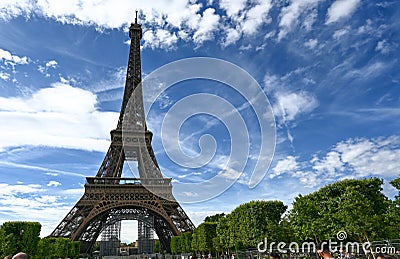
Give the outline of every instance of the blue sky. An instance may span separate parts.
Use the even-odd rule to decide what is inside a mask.
[[[399,47],[400,5],[398,1],[322,0],[293,0],[289,1],[253,0],[190,1],[186,0],[162,1],[24,1],[0,1],[0,223],[10,220],[40,221],[43,226],[42,235],[48,235],[82,195],[85,176],[95,176],[109,145],[109,132],[116,127],[123,91],[129,46],[128,26],[134,19],[135,8],[139,10],[139,19],[143,26],[142,53],[142,73],[146,76],[161,66],[183,58],[200,57],[218,58],[233,63],[248,72],[259,84],[270,102],[276,121],[276,144],[274,158],[263,180],[253,189],[247,185],[256,161],[268,163],[268,159],[256,157],[259,151],[250,151],[249,162],[242,173],[232,170],[225,171],[224,177],[237,180],[228,190],[208,201],[181,204],[195,223],[199,224],[206,215],[230,211],[242,203],[256,199],[279,199],[289,205],[299,193],[305,194],[340,179],[378,176],[385,179],[384,192],[391,198],[396,192],[386,183],[400,174],[400,98]],[[234,129],[228,128],[222,119],[205,114],[190,117],[178,132],[182,150],[191,156],[200,154],[199,139],[206,134],[213,135],[216,145],[215,155],[207,166],[196,168],[182,167],[171,161],[164,149],[160,125],[168,109],[187,96],[204,93],[224,98],[238,110],[249,130],[251,147],[259,148],[257,134],[260,130],[253,109],[242,105],[248,101],[227,85],[207,80],[190,80],[170,87],[158,99],[148,118],[148,126],[155,134],[153,146],[164,176],[173,178],[175,184],[202,182],[218,174],[226,165],[230,154]],[[194,103],[189,109],[194,112],[205,107],[218,111],[216,102]]]

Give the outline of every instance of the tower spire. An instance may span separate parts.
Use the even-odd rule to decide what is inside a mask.
[[[127,71],[125,86],[123,100],[119,119],[117,129],[122,129],[122,123],[124,115],[128,101],[132,94],[134,89],[140,84],[141,80],[141,68],[140,45],[140,41],[142,37],[142,31],[141,24],[137,24],[137,19],[138,11],[136,11],[135,23],[131,23],[129,30],[129,36],[131,39]]]

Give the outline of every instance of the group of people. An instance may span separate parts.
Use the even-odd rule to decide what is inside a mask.
[[[26,253],[20,252],[18,253],[11,257],[12,256],[7,256],[3,259],[29,259],[28,255]]]
[[[320,244],[317,245],[317,253],[321,258],[326,259],[336,259],[332,254],[330,249],[328,245],[324,245],[320,243]],[[374,255],[370,254],[366,257],[370,259],[398,259],[395,257],[390,255],[382,254],[376,254]],[[343,251],[339,251],[339,255],[338,255],[337,259],[348,259],[350,258],[348,254],[347,253]],[[269,259],[273,259],[275,258],[271,258]]]

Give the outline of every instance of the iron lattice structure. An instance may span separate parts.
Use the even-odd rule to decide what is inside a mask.
[[[142,30],[136,16],[135,22],[130,25],[129,35],[131,40],[124,94],[117,128],[111,131],[111,143],[106,155],[95,177],[86,177],[85,192],[82,197],[49,236],[56,237],[67,237],[75,241],[81,241],[81,253],[90,253],[96,240],[102,231],[113,224],[122,220],[136,220],[140,221],[146,218],[153,218],[153,227],[160,240],[161,249],[168,251],[171,237],[195,229],[193,224],[172,194],[171,178],[164,178],[159,168],[151,143],[153,134],[147,128],[145,118],[141,82],[141,72],[140,41],[142,37]],[[122,172],[125,161],[137,161],[138,169],[140,178],[122,178]]]
[[[120,221],[108,226],[103,230],[101,234],[100,251],[100,256],[112,256],[119,255],[119,249],[121,237],[121,231],[120,233],[121,225],[121,221]]]
[[[150,254],[154,253],[154,239],[153,230],[152,230],[154,226],[154,219],[155,218],[152,217],[141,220],[138,221],[138,253],[141,254]]]

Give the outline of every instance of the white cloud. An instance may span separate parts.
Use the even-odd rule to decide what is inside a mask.
[[[179,39],[186,41],[191,40],[198,46],[205,41],[213,39],[219,29],[221,37],[231,39],[226,41],[218,41],[223,45],[239,37],[233,35],[231,29],[237,30],[240,35],[254,35],[262,24],[269,23],[271,19],[268,14],[273,5],[271,0],[223,0],[216,4],[220,8],[218,12],[208,5],[204,9],[204,4],[191,0],[182,0],[160,1],[155,4],[151,1],[134,2],[127,0],[120,0],[117,5],[113,0],[104,0],[100,2],[96,0],[71,0],[61,3],[57,0],[23,1],[15,1],[5,0],[0,5],[0,17],[6,20],[18,16],[24,16],[28,18],[34,13],[45,18],[50,18],[63,23],[94,26],[101,30],[105,28],[126,28],[134,19],[133,9],[140,9],[139,23],[143,23],[144,33],[148,32],[144,38],[145,47],[173,49]],[[164,44],[165,40],[170,41]],[[230,36],[226,36],[229,32]]]
[[[58,176],[59,174],[71,176],[80,177],[85,177],[85,175],[77,173],[59,170],[52,169],[38,166],[29,165],[17,163],[2,161],[0,161],[0,165],[4,165],[5,166],[19,168],[33,170],[41,171],[46,172],[46,175],[54,176]]]
[[[1,79],[6,81],[9,80],[10,76],[10,74],[4,72],[0,72],[0,77]]]
[[[369,139],[363,138],[348,139],[344,141],[340,141],[324,154],[315,154],[311,160],[298,162],[298,157],[288,156],[283,159],[278,161],[272,173],[269,177],[271,179],[284,174],[296,178],[306,187],[314,188],[322,184],[326,184],[345,179],[357,179],[375,176],[392,179],[399,175],[400,167],[399,160],[400,162],[400,136],[391,136],[389,137],[381,137]]]
[[[397,177],[400,169],[400,166],[398,162],[400,158],[400,137],[398,136],[385,137],[370,139],[363,138],[357,139],[349,139],[338,143],[328,152],[321,158],[316,156],[310,161],[315,172],[319,177],[329,181],[338,180],[348,178],[359,178],[371,176],[390,177]]]
[[[274,109],[275,115],[279,115],[284,118],[285,121],[291,121],[295,119],[298,115],[311,112],[313,110],[318,106],[318,102],[316,98],[309,93],[304,91],[299,93],[279,92],[275,93],[276,105],[274,105]]]
[[[316,39],[311,39],[307,41],[304,45],[309,48],[312,49],[313,49],[317,46],[318,42],[318,40]]]
[[[220,8],[226,11],[227,15],[231,17],[234,16],[238,15],[239,12],[243,11],[243,10],[246,6],[246,4],[247,0],[220,0],[219,3]]]
[[[238,179],[241,175],[243,173],[236,171],[238,170],[236,170],[232,168],[229,167],[225,168],[218,174],[222,177],[229,179]]]
[[[218,28],[220,16],[217,14],[215,14],[215,9],[211,8],[207,8],[203,13],[203,15],[199,22],[198,27],[196,31],[193,35],[193,40],[196,44],[200,44],[204,42],[205,41],[210,40],[214,38],[214,33]]]
[[[253,45],[249,44],[246,46],[243,45],[239,47],[239,50],[248,50],[252,48],[252,46]]]
[[[7,20],[20,15],[25,14],[30,14],[33,8],[33,4],[32,1],[28,0],[22,0],[18,1],[10,0],[4,0],[0,1],[0,19]]]
[[[118,114],[111,112],[101,112],[96,110],[96,96],[88,91],[73,87],[64,83],[56,83],[50,88],[44,88],[35,93],[31,96],[25,97],[9,97],[11,98],[0,97],[0,120],[9,122],[0,124],[0,150],[6,147],[26,145],[31,145],[35,146],[40,145],[88,150],[105,151],[109,143],[108,131],[115,126]]]
[[[386,54],[390,52],[391,51],[391,47],[390,46],[386,40],[382,40],[378,42],[375,48],[375,51],[381,52],[382,54]]]
[[[284,173],[288,173],[296,171],[299,167],[299,166],[296,160],[296,157],[292,156],[287,156],[286,158],[278,161],[276,165],[273,169],[273,173],[269,174],[269,178],[271,178],[271,179]]]
[[[266,74],[264,78],[264,86],[267,92],[269,93],[273,93],[277,91],[280,91],[282,87],[281,84],[280,79],[277,75],[271,74]]]
[[[40,185],[36,184],[29,184],[25,185],[23,184],[11,185],[4,183],[0,183],[0,196],[5,196],[19,194],[23,194],[36,193],[41,191],[42,190]]]
[[[0,214],[8,215],[7,220],[37,221],[42,224],[41,237],[49,235],[56,225],[65,215],[70,209],[70,204],[63,202],[59,196],[48,194],[47,190],[43,189],[41,185],[35,184],[19,184],[13,185],[4,183],[0,183]],[[1,219],[0,219],[0,225],[6,220]]]
[[[143,38],[145,42],[144,45],[145,47],[149,47],[153,49],[158,48],[168,49],[172,49],[176,46],[175,45],[178,40],[178,38],[175,33],[171,33],[170,31],[162,29],[158,29],[155,31],[150,30],[146,31],[143,35]]]
[[[209,28],[199,27],[198,20],[201,15],[200,10],[202,4],[198,4],[188,0],[159,1],[156,5],[150,1],[145,1],[135,2],[128,0],[120,0],[117,5],[115,1],[109,0],[102,1],[92,0],[83,1],[77,0],[73,0],[62,2],[55,0],[42,0],[37,2],[27,1],[4,1],[0,4],[0,17],[7,19],[21,15],[28,16],[33,12],[38,15],[53,19],[64,23],[84,25],[94,25],[99,28],[121,28],[127,26],[133,21],[134,15],[133,10],[139,9],[141,15],[139,18],[140,22],[144,23],[144,30],[149,29],[153,31],[155,37],[160,36],[155,42],[162,42],[167,39],[163,30],[167,30],[169,34],[174,35],[176,30],[181,31],[187,31],[192,37],[196,33],[200,35],[193,38],[200,41]],[[162,48],[165,47],[170,48],[171,43],[163,44],[158,43],[158,47]],[[208,19],[209,12],[207,10],[202,14]],[[173,37],[167,40],[174,41]],[[151,46],[150,42],[145,46]],[[179,32],[178,35],[184,35]],[[144,15],[145,19],[141,20]]]
[[[57,201],[57,197],[55,196],[43,195],[45,196],[36,197],[38,198],[34,199],[41,203],[48,204],[53,204]]]
[[[50,181],[47,185],[47,186],[52,187],[57,187],[61,185],[61,183],[56,181]]]
[[[300,116],[311,112],[319,105],[318,100],[310,93],[305,91],[293,92],[287,88],[293,83],[289,79],[294,75],[297,77],[305,69],[301,68],[298,68],[281,77],[272,74],[266,74],[264,78],[265,91],[272,97],[272,106],[278,127],[284,126],[286,129],[286,137],[293,145],[294,136],[290,133],[290,128],[296,125],[296,119]],[[314,79],[307,78],[306,83],[312,83]]]
[[[361,80],[365,80],[376,77],[382,75],[382,72],[392,65],[391,64],[387,62],[385,62],[378,61],[368,64],[367,63],[364,67],[357,69],[347,69],[347,71],[343,76],[343,78],[348,78],[352,79],[357,78]]]
[[[0,60],[5,60],[5,63],[15,64],[24,65],[24,64],[28,64],[28,59],[26,56],[22,57],[15,55],[12,54],[8,51],[0,48]]]
[[[280,30],[278,36],[278,40],[280,40],[286,36],[289,32],[293,30],[294,26],[298,23],[300,16],[304,13],[311,10],[311,13],[314,13],[313,8],[315,8],[321,0],[292,0],[288,6],[282,8],[280,15],[280,20],[279,24]],[[306,26],[310,26],[311,21],[310,20],[306,22]]]
[[[300,183],[301,183],[306,187],[313,188],[321,184],[322,180],[316,173],[308,171],[297,171],[293,173],[292,172],[291,176],[296,178],[299,179]]]
[[[223,42],[222,41],[222,46],[224,46],[225,47],[230,45],[233,44],[239,40],[241,36],[241,32],[236,29],[230,28],[229,27],[226,31],[226,36]]]
[[[327,153],[325,157],[323,159],[319,160],[315,160],[314,163],[313,169],[322,174],[323,172],[328,177],[332,177],[332,179],[336,177],[341,175],[345,169],[344,164],[339,153],[334,151],[330,151],[332,152]]]
[[[221,9],[226,11],[226,16],[222,14],[221,20],[224,24],[223,29],[224,40],[220,43],[225,47],[234,43],[241,38],[242,35],[251,36],[255,34],[259,31],[259,27],[263,24],[270,23],[271,19],[268,14],[272,7],[272,2],[269,0],[259,0],[251,1],[248,5],[248,1],[224,0],[219,3]]]
[[[48,72],[49,68],[55,69],[56,68],[58,64],[57,61],[53,60],[47,62],[46,63],[44,66],[39,65],[38,67],[38,71],[43,74],[47,77],[50,77],[50,74]]]
[[[307,32],[311,30],[313,25],[317,19],[318,14],[316,9],[315,9],[311,11],[304,20],[303,25]]]
[[[349,28],[344,28],[342,29],[336,30],[333,35],[333,39],[337,40],[341,38],[341,37],[349,32]]]
[[[361,2],[361,0],[336,0],[329,8],[328,10],[326,24],[330,24],[331,23],[336,22],[341,19],[349,16],[353,13]]]
[[[247,11],[245,20],[243,21],[242,28],[244,34],[247,35],[252,35],[256,33],[258,29],[261,24],[269,22],[268,15],[269,12],[272,7],[272,5],[271,1],[267,0],[262,0],[258,4],[251,8]]]
[[[45,66],[48,68],[51,67],[52,68],[56,68],[57,64],[58,65],[57,61],[53,60],[49,61],[48,61]]]
[[[335,146],[334,150],[340,153],[342,161],[354,171],[358,177],[363,177],[371,175],[376,175],[390,177],[397,177],[400,171],[400,165],[398,162],[400,158],[400,136],[392,136],[385,138],[364,139],[366,138],[358,139],[351,139],[339,143]]]
[[[283,174],[289,175],[291,177],[295,178],[305,187],[313,188],[317,186],[321,183],[321,179],[316,172],[304,170],[303,166],[297,162],[297,157],[292,156],[288,156],[283,159],[278,161],[272,172],[269,176],[270,179],[272,179]]]

